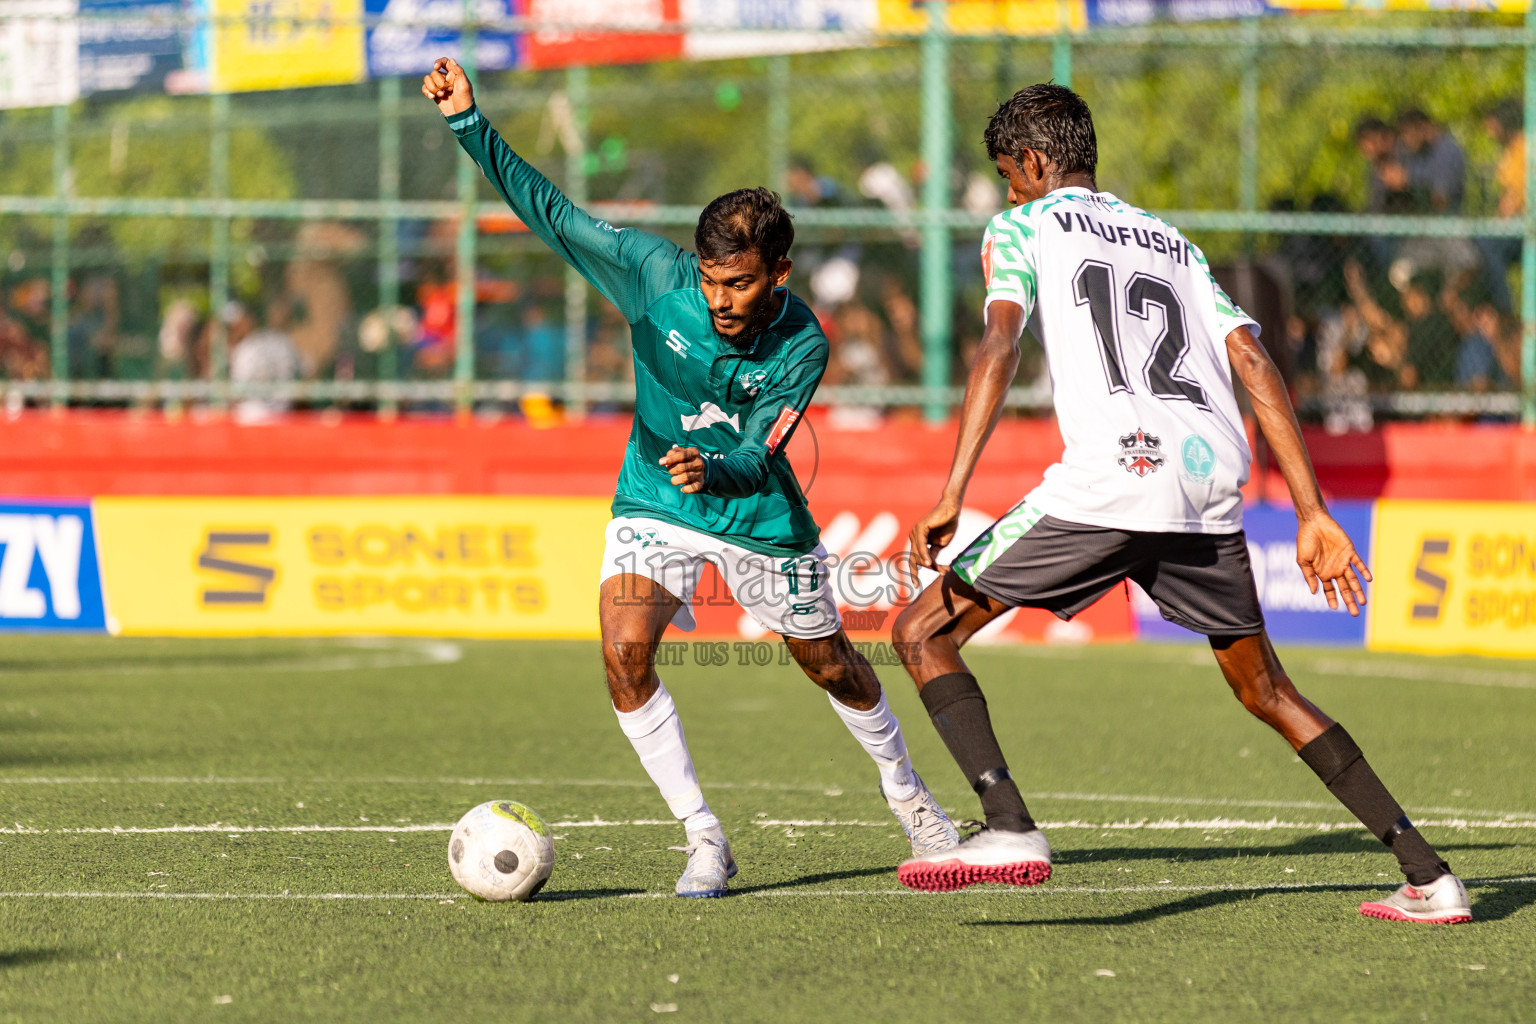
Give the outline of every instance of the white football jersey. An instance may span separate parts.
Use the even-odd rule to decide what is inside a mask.
[[[1105,192],[1069,187],[997,215],[987,227],[982,253],[988,284],[987,303],[1004,299],[1023,307],[1030,330],[1045,348],[1064,453],[1026,500],[1046,514],[1071,522],[1138,532],[1236,533],[1242,526],[1241,486],[1246,482],[1251,456],[1233,388],[1225,339],[1232,330],[1245,324],[1257,335],[1260,328],[1216,285],[1202,253],[1170,224]]]

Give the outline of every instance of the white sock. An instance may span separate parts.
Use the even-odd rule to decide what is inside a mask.
[[[644,706],[633,712],[615,711],[622,729],[675,817],[682,821],[689,834],[720,827],[720,823],[709,809],[701,791],[674,702],[663,683]]]
[[[828,693],[832,706],[849,730],[875,762],[880,774],[884,791],[888,798],[899,801],[914,798],[919,791],[900,726],[882,693],[879,703],[873,709],[863,711],[843,705]]]

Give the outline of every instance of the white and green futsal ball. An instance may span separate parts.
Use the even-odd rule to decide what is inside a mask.
[[[539,891],[550,877],[555,862],[555,853],[549,828],[536,812],[521,803],[498,799],[476,806],[463,816],[453,830],[449,847],[449,867],[455,881],[472,895],[487,901],[525,901]]]

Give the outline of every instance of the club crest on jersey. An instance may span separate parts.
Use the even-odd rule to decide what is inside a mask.
[[[767,371],[758,370],[743,372],[735,380],[747,395],[755,397],[761,389],[766,379]]]
[[[1161,448],[1160,438],[1147,434],[1139,427],[1132,433],[1118,438],[1121,452],[1116,461],[1127,471],[1143,478],[1155,472],[1164,465],[1166,460]]]

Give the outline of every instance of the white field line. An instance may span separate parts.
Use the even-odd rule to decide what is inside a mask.
[[[902,888],[874,890],[794,888],[756,890],[734,894],[739,898],[908,896],[938,899],[980,895],[1016,895],[1031,899],[1057,895],[1241,892],[1261,893],[1345,889],[1371,890],[1390,886],[1373,880],[1368,882],[1343,882],[1189,885],[1162,884],[1102,887],[1039,886],[1024,890],[975,887],[948,893],[932,893]],[[40,891],[0,892],[0,899],[86,900],[91,899],[149,900],[388,901],[433,901],[451,903],[471,901],[462,893],[276,893],[205,893],[77,891],[44,892]],[[1467,886],[1520,885],[1536,884],[1536,875],[1510,878],[1464,879]],[[661,899],[677,897],[671,891],[616,894],[613,899]],[[583,894],[552,892],[536,898],[534,903],[563,901],[592,898]]]
[[[376,638],[355,638],[346,640],[311,654],[299,653],[266,661],[243,663],[237,660],[188,661],[170,664],[128,661],[114,662],[82,662],[76,665],[59,663],[31,666],[24,664],[8,667],[7,674],[49,675],[62,674],[82,676],[105,675],[162,675],[201,672],[322,672],[396,668],[452,664],[462,661],[464,651],[459,644],[443,641]],[[358,653],[335,653],[336,647]]]
[[[350,786],[379,785],[497,787],[650,788],[654,785],[648,780],[372,776],[368,777],[249,777],[211,776],[40,776],[0,778],[0,786],[97,785],[283,785],[304,786],[323,785]],[[1136,794],[1109,794],[1041,791],[1024,793],[1025,799],[1180,806],[1245,807],[1303,810],[1337,810],[1336,802],[1194,797]],[[847,790],[843,786],[831,784],[813,785],[730,781],[705,783],[705,788],[815,793],[831,796],[843,795]],[[1440,814],[1472,818],[1520,818],[1530,816],[1532,811],[1503,811],[1440,806],[1412,805],[1405,809],[1416,814]]]
[[[32,828],[18,823],[13,827],[0,828],[0,835],[293,834],[320,833],[420,833],[451,832],[453,823],[310,825],[238,825],[219,823],[192,825]],[[1360,831],[1365,827],[1357,822],[1310,822],[1224,818],[1174,819],[1100,822],[1077,820],[1049,821],[1039,823],[1043,830],[1154,831],[1189,830],[1210,831]],[[747,823],[764,828],[839,827],[895,828],[891,821],[824,819],[763,819]],[[1415,824],[1426,827],[1512,829],[1536,829],[1536,820],[1487,819],[1481,820],[1452,818],[1421,820]],[[596,819],[549,822],[551,829],[630,827],[676,827],[679,823],[672,819],[603,820]]]

